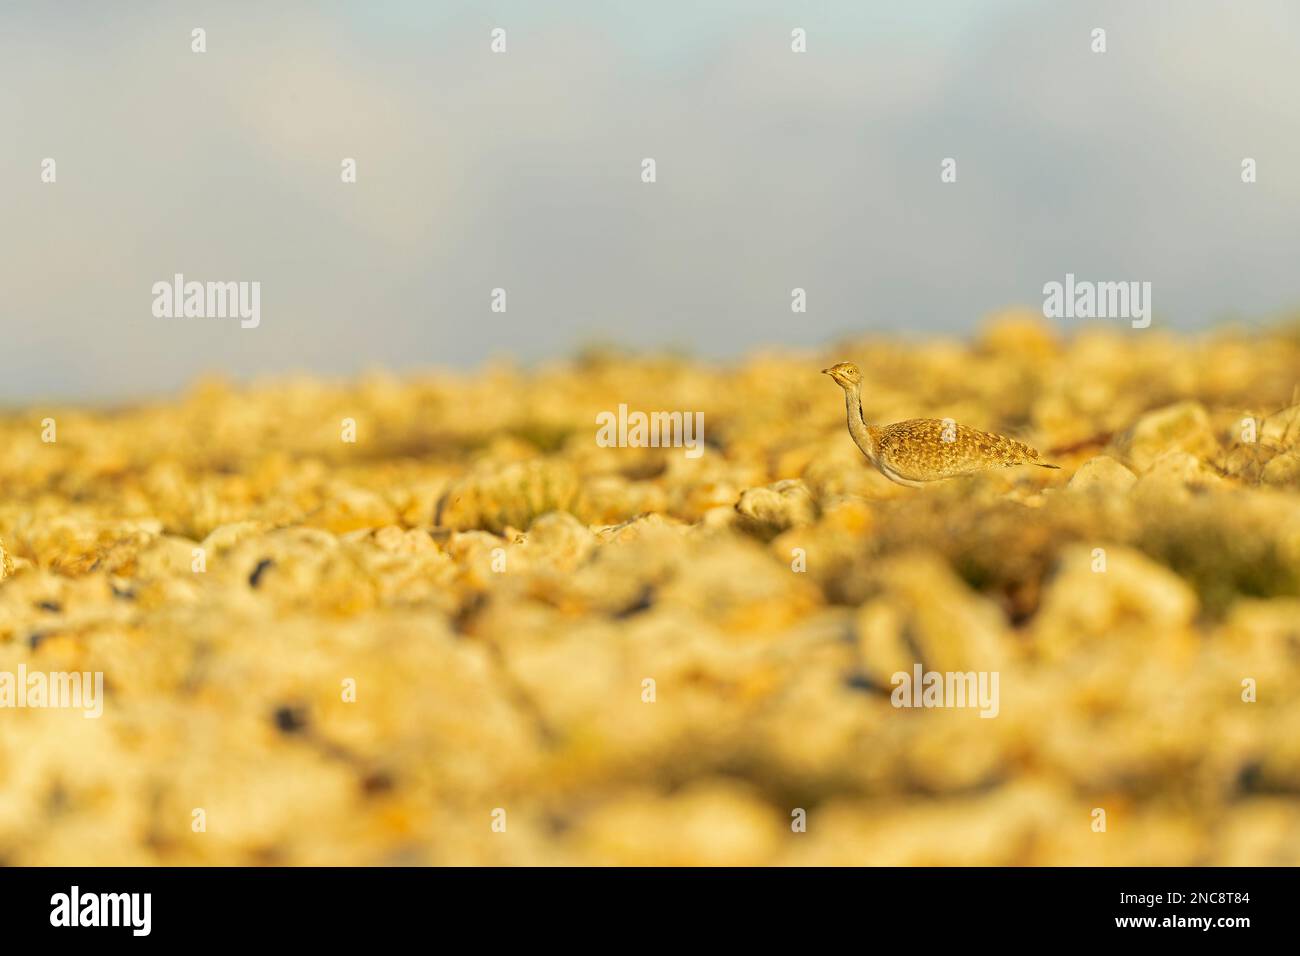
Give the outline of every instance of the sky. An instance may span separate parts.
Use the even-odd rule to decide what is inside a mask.
[[[517,2],[7,2],[0,12],[0,406],[56,399],[113,401],[174,392],[208,372],[241,379],[304,371],[342,377],[369,369],[470,368],[501,355],[528,362],[565,356],[592,342],[729,359],[759,347],[814,346],[850,334],[971,334],[989,313],[1014,305],[1042,309],[1044,284],[1065,278],[1151,282],[1155,328],[1198,330],[1229,318],[1259,319],[1300,307],[1300,5],[1289,0],[1100,2],[797,0],[521,0]],[[260,321],[155,316],[153,286],[180,273],[187,281],[260,282]],[[806,289],[807,312],[791,312],[792,289]],[[940,182],[941,161],[956,159],[956,182]],[[343,158],[356,159],[356,183],[341,182]],[[793,29],[806,30],[807,53],[791,52]],[[1244,157],[1256,160],[1257,182],[1241,182]],[[206,31],[206,53],[191,51],[193,28]],[[641,181],[644,158],[656,160],[656,182]],[[1096,27],[1106,29],[1106,53],[1091,51]],[[490,50],[495,28],[505,29],[506,52]],[[496,288],[506,289],[506,312],[491,311]],[[53,158],[56,181],[42,182],[44,160]]]

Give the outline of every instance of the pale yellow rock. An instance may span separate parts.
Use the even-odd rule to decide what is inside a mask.
[[[1135,550],[1114,543],[1095,546],[1071,545],[1062,551],[1058,567],[1046,590],[1039,610],[1031,625],[1036,650],[1055,659],[1082,651],[1099,641],[1113,644],[1145,639],[1156,642],[1185,639],[1198,607],[1196,595],[1182,578]]]
[[[1247,484],[1257,484],[1261,482],[1268,465],[1281,454],[1275,448],[1258,443],[1239,443],[1232,445],[1221,455],[1216,463],[1224,475]]]
[[[581,515],[583,521],[592,524],[604,524],[622,521],[639,514],[665,512],[669,507],[669,494],[659,485],[644,481],[631,481],[619,476],[598,476],[584,484],[584,494],[578,501],[573,510]]]
[[[1300,485],[1300,453],[1293,451],[1278,455],[1270,460],[1264,468],[1261,477],[1262,482],[1269,485],[1285,487],[1295,487]]]
[[[579,837],[593,855],[614,863],[659,866],[683,866],[756,865],[769,858],[786,826],[764,802],[736,787],[709,783],[667,798],[645,791],[616,799],[591,815],[583,824]]]
[[[264,523],[259,521],[244,521],[223,525],[215,528],[200,542],[200,547],[210,554],[223,552],[235,546],[244,540],[258,536],[268,530]]]
[[[1155,459],[1141,476],[1134,487],[1134,493],[1140,503],[1180,500],[1193,492],[1222,487],[1223,478],[1198,457],[1182,451],[1170,451]]]
[[[866,602],[858,611],[854,624],[863,672],[878,688],[890,688],[893,675],[900,672],[910,675],[918,653],[907,643],[905,629],[905,612],[895,603],[885,599]]]
[[[408,555],[433,550],[435,545],[431,537],[426,531],[417,529],[404,529],[394,525],[389,525],[367,533],[376,546],[387,553]]]
[[[810,820],[807,834],[790,843],[784,862],[794,865],[829,866],[962,866],[977,863],[1006,866],[1042,863],[1036,847],[1070,816],[1068,796],[1041,784],[1023,783],[984,793],[976,792],[946,801],[944,807],[898,798],[866,802],[841,797],[826,802]]]
[[[812,496],[802,480],[783,480],[772,485],[748,489],[742,493],[735,505],[736,511],[747,520],[748,524],[761,533],[773,535],[794,527],[801,527],[813,523],[817,517],[817,508]]]
[[[647,535],[658,536],[660,540],[668,540],[668,535],[681,535],[687,530],[687,526],[681,523],[657,514],[646,514],[615,525],[604,527],[597,530],[597,537],[602,541],[621,544],[635,541]]]
[[[305,518],[304,524],[310,527],[317,527],[335,534],[341,534],[360,529],[370,529],[396,523],[398,513],[383,495],[368,489],[336,484],[329,489],[325,503]]]
[[[588,528],[567,512],[549,512],[536,519],[529,528],[527,536],[527,549],[531,554],[563,571],[571,571],[588,558],[596,547],[596,539]]]
[[[1258,441],[1269,443],[1279,448],[1294,450],[1300,443],[1300,403],[1282,409],[1272,414],[1258,418]]]
[[[867,544],[870,540],[875,520],[871,503],[861,498],[835,496],[826,499],[820,519],[813,525],[789,529],[772,540],[768,550],[787,567],[799,567],[835,601],[857,605],[868,595],[869,585]]]
[[[912,663],[920,663],[928,670],[949,671],[998,670],[1009,658],[1011,647],[1003,615],[995,604],[975,593],[938,557],[925,551],[889,559],[877,571],[883,590],[882,596],[868,606],[859,622],[862,626],[863,667],[887,680],[894,669],[910,671]],[[912,658],[899,668],[900,647],[906,647]],[[887,649],[879,659],[875,653],[883,648]]]
[[[1300,812],[1294,800],[1288,797],[1260,796],[1240,802],[1228,813],[1222,829],[1220,859],[1223,866],[1273,866],[1293,868],[1300,865]]]
[[[1110,456],[1100,455],[1087,460],[1071,478],[1067,486],[1069,491],[1101,495],[1122,495],[1127,493],[1137,481],[1136,476],[1120,462]]]
[[[1220,631],[1216,652],[1227,666],[1235,671],[1234,687],[1239,693],[1244,692],[1243,681],[1248,678],[1254,682],[1257,695],[1261,687],[1286,685],[1300,678],[1300,662],[1296,661],[1294,649],[1300,642],[1300,598],[1267,600],[1238,600],[1232,607]]]
[[[796,573],[788,566],[772,561],[762,547],[751,539],[732,536],[717,541],[698,544],[684,556],[678,572],[662,585],[660,593],[665,604],[695,611],[713,622],[721,630],[759,634],[795,624],[818,605],[820,596],[806,575]]]
[[[486,581],[490,573],[495,573],[493,565],[509,568],[512,551],[518,559],[518,549],[511,546],[511,542],[497,535],[482,531],[453,532],[444,545],[445,551],[461,569],[472,573],[475,580]]]
[[[172,575],[194,574],[196,567],[201,568],[206,567],[206,554],[201,553],[200,545],[196,542],[182,537],[170,535],[160,535],[137,554],[137,571],[143,577],[160,577]]]
[[[1184,401],[1146,413],[1116,440],[1116,446],[1121,456],[1139,475],[1147,470],[1158,458],[1170,452],[1179,451],[1203,458],[1212,457],[1220,448],[1204,406],[1198,402]]]

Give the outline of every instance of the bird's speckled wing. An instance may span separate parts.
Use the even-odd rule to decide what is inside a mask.
[[[1016,440],[956,423],[933,419],[913,419],[885,426],[880,430],[879,453],[882,462],[903,478],[916,481],[927,481],[969,474],[982,469],[1040,462],[1037,450]]]

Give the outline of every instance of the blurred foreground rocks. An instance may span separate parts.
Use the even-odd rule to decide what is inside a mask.
[[[367,376],[347,384],[300,377],[246,388],[205,380],[177,399],[112,411],[39,406],[0,416],[0,674],[103,672],[103,711],[0,707],[0,863],[36,865],[238,864],[1059,865],[1300,864],[1300,544],[1300,337],[1293,328],[1182,338],[1156,330],[1091,329],[1066,337],[1019,311],[992,322],[973,344],[859,339],[820,354],[775,350],[725,368],[684,359],[595,353],[528,371],[498,364],[468,375]],[[842,395],[818,370],[839,359],[861,365],[868,421],[944,416],[1030,441],[1063,470],[1015,469],[917,490],[893,485],[868,465],[846,434]],[[618,408],[704,413],[703,447],[601,447],[595,421]],[[925,706],[920,687],[900,701],[900,675],[996,676],[997,706]],[[41,442],[42,418],[58,420],[58,443]]]

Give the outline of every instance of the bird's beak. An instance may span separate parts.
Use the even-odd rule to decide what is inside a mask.
[[[831,369],[828,368],[826,369],[821,370],[822,374],[831,374]]]

